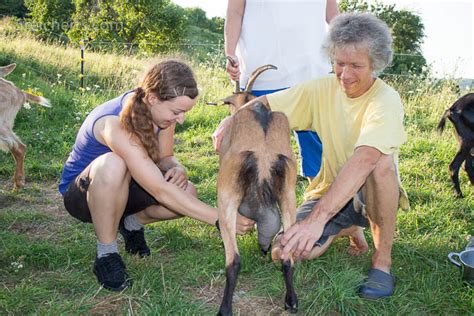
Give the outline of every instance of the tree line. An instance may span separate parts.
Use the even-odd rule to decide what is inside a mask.
[[[17,16],[20,22],[29,24],[28,30],[39,37],[77,43],[83,39],[91,43],[113,43],[117,47],[125,47],[131,52],[159,53],[168,51],[183,50],[183,44],[205,40],[197,35],[203,31],[214,34],[213,39],[223,39],[224,19],[219,17],[207,18],[204,10],[197,8],[183,8],[167,0],[19,0],[4,0],[0,6],[0,15]],[[397,9],[395,5],[386,5],[377,1],[369,5],[365,0],[339,0],[340,12],[371,12],[387,23],[392,32],[395,56],[391,67],[386,70],[392,74],[427,74],[429,69],[421,50],[424,36],[424,26],[419,15],[411,11]],[[199,32],[190,33],[190,27],[198,28]],[[106,47],[113,50],[114,45]]]

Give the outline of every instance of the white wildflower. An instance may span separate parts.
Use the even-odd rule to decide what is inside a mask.
[[[15,262],[11,262],[11,267],[13,268],[14,272],[18,272],[19,270],[23,268],[23,264],[20,262],[13,261]]]

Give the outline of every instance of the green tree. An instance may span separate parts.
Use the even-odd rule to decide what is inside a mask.
[[[110,0],[74,0],[76,10],[72,16],[72,27],[67,34],[72,40],[78,41],[83,38],[99,42],[123,43],[130,49],[138,48],[143,51],[150,52],[161,52],[176,48],[185,31],[186,19],[182,8],[172,3],[168,0],[126,0],[122,1]]]
[[[21,18],[25,17],[26,13],[28,12],[26,7],[24,5],[24,1],[22,0],[2,0],[0,3],[0,17],[5,16],[16,16]]]
[[[214,17],[209,20],[206,16],[206,12],[200,8],[194,7],[196,8],[185,8],[186,16],[188,20],[188,24],[191,25],[210,30],[211,32],[218,33],[223,33],[224,23],[224,19],[220,17]]]
[[[25,6],[29,11],[28,15],[29,19],[32,23],[34,33],[43,37],[55,37],[64,35],[68,28],[67,24],[74,9],[74,6],[72,2],[68,0],[25,0]]]
[[[210,29],[211,31],[216,33],[223,34],[224,30],[224,27],[225,19],[220,17],[213,17],[210,22],[211,26]]]
[[[192,7],[194,8],[184,8],[188,22],[191,25],[197,26],[201,28],[210,29],[210,21],[208,20],[206,16],[206,12],[200,8],[196,7]]]
[[[403,10],[397,10],[394,5],[386,5],[377,1],[370,5],[365,0],[340,0],[339,7],[341,12],[370,12],[387,23],[391,30],[393,39],[394,58],[391,66],[386,69],[384,73],[397,74],[408,74],[406,73],[420,74],[424,73],[428,67],[427,66],[426,60],[422,54],[421,46],[423,42],[424,34],[424,26],[420,17],[411,11]]]

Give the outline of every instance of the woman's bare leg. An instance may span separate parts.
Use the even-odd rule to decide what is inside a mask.
[[[126,204],[128,199],[129,185],[131,178],[124,161],[117,155],[113,153],[107,153],[95,159],[85,171],[89,173],[90,182],[87,195],[87,200],[97,238],[100,243],[107,244],[116,240],[119,222],[124,212]]]

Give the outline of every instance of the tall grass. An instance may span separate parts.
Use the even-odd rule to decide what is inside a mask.
[[[152,60],[137,57],[86,53],[86,92],[78,91],[79,49],[42,43],[24,35],[8,36],[0,28],[0,65],[17,62],[18,67],[9,77],[17,86],[43,94],[51,100],[53,109],[34,107],[20,110],[14,129],[28,146],[26,169],[28,187],[20,192],[11,191],[8,185],[14,166],[10,155],[0,153],[0,314],[212,314],[216,312],[225,281],[223,248],[216,230],[212,227],[187,219],[150,225],[145,231],[154,255],[144,260],[123,255],[134,282],[134,287],[122,293],[100,292],[91,270],[95,248],[95,238],[91,225],[79,223],[66,214],[55,191],[60,172],[81,123],[90,110],[111,97],[135,86],[139,75]],[[300,311],[305,314],[425,314],[472,315],[474,290],[462,284],[458,272],[446,259],[448,252],[463,250],[469,234],[473,234],[474,191],[465,174],[461,171],[461,182],[466,199],[454,199],[447,167],[457,149],[451,126],[442,136],[436,134],[435,127],[444,109],[460,96],[452,92],[449,85],[436,85],[420,78],[411,78],[411,82],[393,81],[401,93],[406,112],[406,129],[410,140],[401,148],[400,163],[402,180],[409,193],[412,211],[398,214],[398,225],[393,253],[393,272],[398,282],[394,297],[376,302],[363,301],[355,294],[358,284],[363,280],[370,265],[370,253],[354,259],[345,253],[346,240],[338,240],[321,259],[296,265],[295,283],[300,302]],[[229,112],[224,108],[204,106],[205,102],[218,100],[233,91],[224,72],[221,56],[214,56],[204,63],[187,59],[195,71],[201,91],[198,105],[187,115],[185,123],[178,130],[175,148],[178,158],[187,166],[191,180],[196,184],[201,199],[215,205],[216,190],[217,157],[212,148],[210,136],[217,124]],[[252,234],[238,239],[243,265],[237,290],[237,308],[244,314],[282,313],[284,287],[281,274],[269,260],[260,256],[256,244],[256,236]],[[298,183],[298,197],[300,201],[306,180],[300,179]],[[367,233],[369,244],[372,237]]]

